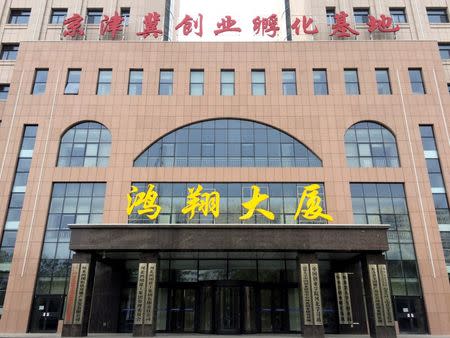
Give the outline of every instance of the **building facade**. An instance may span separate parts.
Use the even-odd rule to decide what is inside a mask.
[[[1,183],[0,332],[60,332],[64,335],[81,336],[91,332],[129,332],[142,337],[161,332],[238,333],[295,333],[320,338],[324,333],[367,334],[376,337],[394,337],[397,333],[450,334],[450,221],[448,198],[450,140],[448,127],[450,35],[447,1],[320,1],[282,2],[283,13],[255,13],[254,34],[266,34],[267,41],[207,41],[216,27],[202,26],[198,13],[186,13],[178,1],[8,1],[1,3],[0,112]],[[233,27],[223,14],[222,28]],[[122,29],[110,29],[117,19]],[[184,41],[193,33],[196,41]],[[376,22],[377,31],[367,30]]]

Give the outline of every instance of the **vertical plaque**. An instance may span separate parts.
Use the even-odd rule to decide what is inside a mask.
[[[312,301],[313,309],[314,325],[323,325],[322,315],[321,292],[320,288],[320,284],[319,271],[318,264],[310,264],[311,287]]]
[[[342,276],[342,284],[343,292],[344,306],[343,308],[346,315],[347,324],[352,325],[353,323],[352,307],[349,283],[348,273],[343,273]]]
[[[89,263],[80,263],[80,269],[78,285],[78,289],[76,294],[75,307],[73,318],[73,324],[78,325],[82,324],[84,309],[86,297],[86,292],[89,275]]]
[[[338,306],[339,324],[346,324],[348,323],[347,314],[345,310],[345,302],[343,286],[343,278],[342,273],[335,273],[336,296],[337,300]]]
[[[147,271],[147,263],[140,263],[139,266],[136,295],[135,309],[135,313],[134,324],[139,325],[143,325],[144,309],[144,304],[146,292],[145,291],[146,287]]]
[[[381,294],[379,281],[377,269],[377,265],[373,264],[368,264],[369,271],[370,285],[371,286],[372,300],[374,310],[375,322],[376,326],[384,326],[383,311],[382,307],[383,307],[381,298]]]
[[[76,298],[77,289],[80,269],[80,264],[78,263],[73,263],[71,267],[71,271],[69,285],[69,289],[67,299],[67,303],[65,317],[65,324],[72,324],[73,318],[73,314]]]
[[[394,326],[394,318],[392,304],[391,296],[387,271],[386,265],[381,263],[378,267],[379,279],[383,306],[384,314],[385,326]]]
[[[156,263],[148,263],[147,280],[147,284],[145,300],[145,307],[144,324],[148,325],[152,325],[153,323],[154,302],[155,298],[156,278]]]
[[[310,273],[308,264],[300,264],[301,280],[302,302],[304,321],[304,325],[313,325],[312,301],[311,296]]]

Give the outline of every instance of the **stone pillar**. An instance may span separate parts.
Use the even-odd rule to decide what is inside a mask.
[[[120,294],[121,290],[123,266],[121,261],[118,261],[105,259],[96,263],[95,274],[93,289],[89,331],[91,333],[114,333],[118,332],[118,317],[120,305]]]
[[[314,253],[308,253],[298,252],[297,262],[299,271],[299,289],[301,309],[301,318],[303,337],[310,338],[320,338],[324,337],[324,333],[321,296],[320,281],[317,255]]]
[[[155,335],[156,325],[157,292],[158,260],[158,254],[155,252],[146,252],[141,254],[138,269],[138,277],[136,295],[135,316],[134,321],[133,336],[138,337],[150,337]]]
[[[66,311],[62,333],[62,337],[76,337],[87,336],[88,331],[92,292],[95,270],[95,259],[91,253],[78,252],[73,256],[72,265],[69,285],[69,289],[67,297]]]
[[[370,336],[374,338],[396,338],[394,314],[386,264],[384,257],[381,252],[377,254],[368,254],[362,255],[362,263],[364,284],[368,316],[369,322]]]
[[[339,334],[367,334],[366,312],[364,299],[361,266],[359,257],[348,260],[342,261],[333,261],[332,264],[334,275],[334,280],[336,287],[336,297],[338,305],[339,323]]]

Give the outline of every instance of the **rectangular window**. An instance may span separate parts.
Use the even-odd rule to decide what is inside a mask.
[[[439,52],[442,60],[449,60],[450,58],[450,43],[438,43]]]
[[[102,223],[106,183],[100,183],[81,182],[73,183],[65,183],[59,182],[53,184],[45,231],[44,240],[36,284],[36,294],[47,295],[58,293],[64,297],[67,293],[70,275],[65,271],[70,271],[71,261],[72,256],[69,246],[71,233],[69,228],[69,224],[97,224]]]
[[[376,74],[376,78],[378,94],[381,95],[390,95],[392,94],[391,83],[390,84],[389,70],[387,69],[375,69]]]
[[[354,15],[354,19],[356,24],[366,24],[368,21],[369,12],[369,8],[355,8],[353,9]]]
[[[173,75],[174,71],[172,70],[160,70],[159,90],[157,94],[165,96],[169,96],[173,95]]]
[[[283,69],[282,72],[282,85],[283,95],[287,96],[296,95],[297,95],[296,73],[295,69]]]
[[[450,83],[447,83],[448,92],[450,93]]]
[[[235,71],[233,70],[221,70],[220,87],[220,94],[223,96],[234,96],[235,94]]]
[[[397,24],[402,23],[407,23],[406,10],[405,8],[389,8],[390,12],[390,15],[393,20],[393,22]]]
[[[64,93],[66,95],[78,95],[79,91],[81,73],[81,69],[69,69],[68,71],[66,83]]]
[[[190,73],[190,85],[189,90],[190,90],[189,94],[192,96],[203,96],[204,94],[204,71],[202,70],[191,70]]]
[[[2,258],[1,262],[2,282],[0,288],[0,308],[3,307],[4,296],[6,291],[9,273],[14,251],[21,213],[23,206],[24,198],[33,155],[37,132],[37,125],[25,125],[22,138],[20,150],[17,161],[13,185],[10,193],[6,219],[3,229],[2,240],[0,251]]]
[[[448,13],[447,12],[447,8],[427,8],[427,14],[429,21],[430,24],[432,24],[449,23]]]
[[[18,43],[16,44],[3,44],[2,47],[0,55],[0,59],[3,60],[16,60],[19,48],[19,44]]]
[[[129,78],[128,91],[128,95],[134,96],[138,95],[142,95],[143,70],[141,69],[130,69]]]
[[[313,69],[313,73],[314,91],[314,95],[327,95],[329,94],[328,90],[327,75],[327,70],[325,69]]]
[[[328,25],[332,25],[335,24],[335,7],[327,7],[326,10],[326,17],[327,23]]]
[[[440,226],[441,230],[441,238],[447,236],[445,230],[447,230],[450,223],[450,212],[447,193],[441,165],[440,158],[436,143],[433,125],[419,125],[420,131],[429,180],[437,218],[437,222]],[[444,252],[450,252],[450,241],[442,241]],[[450,266],[450,256],[445,256],[447,267],[448,269]]]
[[[9,84],[0,84],[0,100],[6,100],[8,96],[9,92],[10,86]]]
[[[97,89],[96,93],[97,95],[102,96],[109,95],[111,90],[112,73],[112,69],[99,69],[97,85]]]
[[[128,7],[123,7],[120,9],[121,15],[121,17],[124,19],[123,24],[124,26],[128,26],[129,24],[130,12],[130,8]]]
[[[87,24],[100,24],[102,18],[103,10],[102,8],[98,8],[92,9],[94,8],[88,8],[87,11]]]
[[[255,96],[262,96],[266,95],[265,73],[265,70],[252,70],[251,73],[251,78],[252,84],[251,82],[252,95]]]
[[[32,91],[32,95],[40,95],[45,93],[47,80],[48,74],[48,69],[37,69],[35,70],[35,74],[34,81]]]
[[[423,80],[421,68],[408,68],[410,80],[412,92],[415,94],[425,94],[426,92]]]
[[[62,24],[65,19],[65,18],[67,15],[67,10],[66,8],[62,8],[56,9],[58,8],[52,8],[51,13],[49,24]]]
[[[346,92],[347,95],[359,95],[360,93],[359,82],[358,73],[357,69],[344,69],[344,76]]]
[[[25,25],[28,24],[31,13],[31,9],[11,9],[9,18],[8,23],[9,24]]]

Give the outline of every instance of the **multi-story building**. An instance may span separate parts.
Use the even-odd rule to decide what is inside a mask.
[[[220,14],[191,9],[183,1],[105,0],[4,0],[0,5],[0,184],[1,245],[0,264],[0,332],[57,332],[77,336],[93,332],[131,332],[138,337],[161,332],[238,333],[301,333],[307,337],[321,337],[325,333],[369,333],[375,337],[394,337],[396,332],[450,335],[450,219],[447,190],[450,180],[450,140],[448,122],[450,75],[450,0],[273,1],[274,11],[252,7],[249,21],[239,18],[240,6]]]

